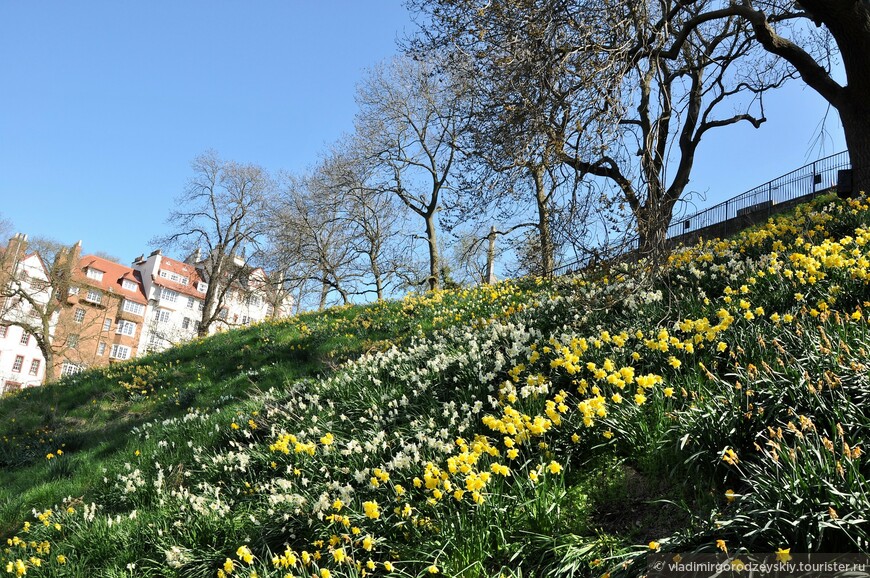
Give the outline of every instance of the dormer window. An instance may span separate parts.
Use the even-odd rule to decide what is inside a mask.
[[[167,279],[185,286],[188,285],[189,281],[188,277],[179,274],[171,271],[162,270],[158,273],[160,277]]]
[[[138,284],[128,279],[124,279],[122,282],[122,288],[126,290],[133,291],[138,291]]]
[[[88,267],[86,271],[87,277],[94,280],[98,282],[102,282],[104,272],[90,267]]]
[[[203,282],[198,282],[197,287],[197,291],[201,293],[206,293],[208,287],[207,283]]]

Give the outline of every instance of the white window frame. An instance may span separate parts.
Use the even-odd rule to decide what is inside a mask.
[[[102,331],[106,332],[111,330],[112,321],[109,317],[104,319],[103,327]]]
[[[81,288],[77,287],[70,287],[68,290],[68,294],[69,296],[78,295]]]
[[[102,294],[100,291],[93,289],[89,289],[85,298],[85,300],[99,305],[102,301]]]
[[[84,309],[78,308],[77,308],[74,313],[74,322],[78,324],[79,324],[83,323],[86,313]]]
[[[189,329],[191,325],[192,320],[188,317],[184,317],[182,321],[182,329]]]
[[[102,341],[98,343],[97,355],[102,357],[105,353],[106,347],[106,343]]]
[[[198,292],[202,293],[206,293],[208,288],[208,284],[204,282],[198,282],[196,288]]]
[[[128,279],[123,279],[122,282],[122,288],[126,290],[133,291],[137,291],[139,287],[137,283]]]
[[[123,311],[139,316],[144,316],[145,307],[143,304],[132,301],[128,299],[125,299],[122,306]]]
[[[165,323],[169,321],[171,315],[170,311],[163,309],[154,309],[154,318],[157,323]]]
[[[91,279],[95,280],[102,283],[104,272],[94,268],[88,267],[86,271],[86,276]]]
[[[78,373],[82,371],[83,367],[79,365],[66,361],[62,365],[60,375],[63,376],[73,375]]]
[[[187,307],[188,309],[192,309],[194,308],[196,303],[196,299],[188,295],[187,300]]]
[[[133,322],[125,320],[119,320],[117,325],[116,334],[120,334],[130,336],[134,336],[136,331],[137,324]]]
[[[189,282],[189,278],[185,276],[181,275],[177,273],[164,270],[162,270],[158,273],[160,277],[168,279],[172,281],[186,286]]]
[[[177,302],[179,294],[178,292],[171,289],[165,287],[161,287],[160,300],[168,302],[173,303]]]
[[[131,347],[118,344],[113,344],[110,354],[110,359],[126,360],[130,358]]]

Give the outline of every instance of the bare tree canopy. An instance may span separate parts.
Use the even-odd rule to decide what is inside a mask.
[[[168,217],[173,233],[151,241],[156,245],[174,246],[189,254],[197,254],[202,256],[194,261],[207,283],[202,320],[198,329],[199,335],[206,335],[213,324],[219,320],[225,302],[234,285],[240,282],[262,255],[262,243],[269,225],[266,219],[266,210],[274,189],[273,180],[262,167],[223,160],[213,151],[208,151],[192,161],[193,176]]]
[[[59,359],[71,358],[68,354],[75,354],[75,344],[55,341],[59,313],[67,302],[73,269],[79,256],[79,246],[67,247],[54,240],[45,238],[34,238],[28,242],[23,235],[11,239],[6,249],[0,252],[0,317],[4,324],[14,325],[22,328],[24,332],[34,338],[45,360],[45,374],[48,381],[55,379]]]
[[[768,52],[780,58],[839,113],[853,168],[853,183],[855,190],[870,191],[870,57],[870,4],[851,0],[806,0],[794,1],[780,0],[727,2],[721,0],[717,2],[703,1],[680,2],[657,26],[671,31],[672,41],[665,54],[671,58],[680,52],[695,30],[716,21],[742,20],[750,26],[756,43]],[[835,51],[839,53],[845,73],[845,85],[839,82],[832,76],[832,56]]]
[[[467,120],[467,100],[462,97],[462,79],[432,62],[420,59],[398,58],[388,63],[374,68],[358,89],[357,100],[360,109],[356,122],[357,135],[363,156],[371,161],[375,170],[372,180],[374,190],[393,194],[406,208],[424,222],[429,269],[426,281],[431,289],[438,289],[441,283],[441,267],[438,240],[438,211],[442,209],[445,197],[456,184],[456,172],[459,167],[457,145]]]
[[[346,143],[339,143],[327,154],[313,171],[303,176],[287,175],[279,198],[273,207],[270,218],[273,224],[270,235],[273,260],[285,274],[285,283],[298,287],[307,282],[320,284],[318,305],[321,309],[327,305],[331,294],[337,294],[343,304],[355,297],[365,297],[373,294],[378,300],[385,298],[387,292],[401,284],[407,266],[398,248],[401,230],[400,211],[392,194],[375,189],[369,184],[372,168],[367,159],[359,157]]]
[[[487,90],[486,102],[493,108],[490,117],[499,119],[509,139],[501,157],[535,159],[546,166],[556,162],[568,165],[584,176],[607,180],[632,212],[644,253],[655,254],[663,249],[664,236],[676,203],[686,190],[700,143],[706,132],[743,121],[757,127],[765,121],[762,97],[767,90],[780,85],[788,77],[754,41],[751,27],[741,18],[710,20],[691,29],[677,52],[671,53],[673,27],[701,12],[708,3],[541,0],[537,1],[494,0],[484,4],[471,0],[409,0],[412,7],[423,11],[429,19],[412,46],[416,51],[439,50],[473,66],[478,84]],[[514,127],[521,127],[529,139],[517,134]]]

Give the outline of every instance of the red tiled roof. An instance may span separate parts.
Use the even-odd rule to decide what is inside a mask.
[[[73,276],[75,281],[119,295],[136,303],[147,304],[147,300],[143,288],[139,274],[129,267],[92,255],[87,255],[80,258]],[[87,276],[87,268],[91,268],[104,272],[101,282]],[[133,281],[136,285],[136,290],[130,290],[123,287],[123,280]]]
[[[162,256],[160,263],[160,269],[156,271],[153,281],[156,285],[170,289],[185,295],[192,296],[199,299],[203,299],[206,293],[197,291],[197,284],[204,281],[203,280],[194,266],[165,256]],[[166,271],[180,275],[188,278],[188,284],[184,285],[180,283],[164,277],[160,277],[160,271]]]

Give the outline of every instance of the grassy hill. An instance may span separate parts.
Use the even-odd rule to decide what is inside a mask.
[[[868,255],[870,204],[826,198],[728,240],[707,242],[673,255],[667,269],[653,280],[641,266],[621,265],[551,282],[529,279],[360,307],[344,307],[228,333],[0,399],[0,535],[8,544],[0,555],[0,574],[36,576],[424,576],[593,576],[646,573],[646,556],[651,552],[866,551],[870,534],[870,470],[863,455],[868,433]]]

